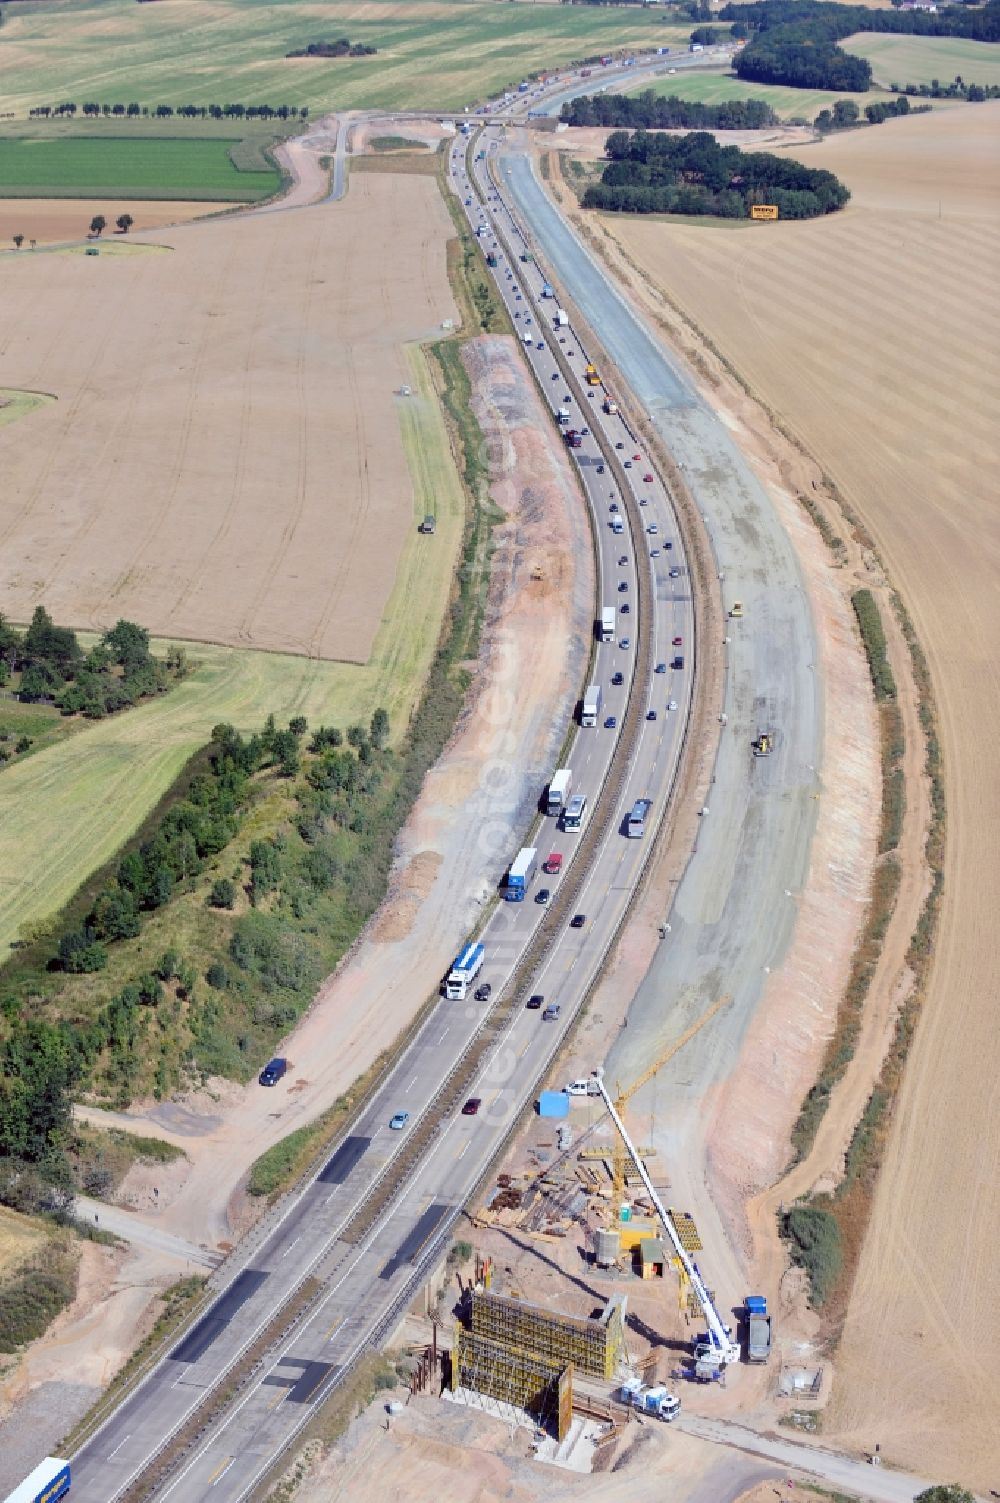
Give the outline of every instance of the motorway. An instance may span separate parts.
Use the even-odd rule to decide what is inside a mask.
[[[583,348],[571,327],[556,335],[547,324],[539,274],[498,248],[497,284],[516,326],[533,330],[528,358],[551,407],[571,405],[580,423],[593,430],[573,456],[592,509],[602,602],[630,607],[613,642],[595,645],[591,680],[601,683],[606,699],[600,716],[616,715],[619,729],[580,730],[570,755],[575,791],[597,801],[617,745],[629,693],[641,695],[640,728],[628,774],[614,789],[614,814],[573,903],[586,922],[574,930],[558,907],[559,880],[536,878],[553,886],[556,908],[499,902],[482,930],[492,1002],[439,1002],[391,1073],[311,1183],[278,1206],[212,1281],[214,1302],[196,1324],[113,1412],[73,1459],[76,1503],[110,1503],[146,1477],[162,1447],[185,1442],[165,1481],[150,1497],[232,1503],[247,1497],[277,1454],[292,1440],[361,1350],[390,1328],[449,1237],[451,1224],[514,1125],[530,1090],[551,1060],[622,922],[648,850],[648,842],[624,838],[625,817],[636,796],[651,796],[661,808],[676,770],[689,701],[692,617],[684,552],[662,485],[642,481],[649,462],[633,448],[622,419],[601,414],[598,390],[566,381],[555,352],[582,374]],[[469,1093],[482,1099],[478,1116],[463,1116],[454,1103],[435,1120],[437,1093],[490,1012],[540,924],[553,940],[539,969],[506,1017]],[[266,1335],[268,1350],[239,1396],[197,1441],[187,1441],[189,1419]],[[286,1300],[315,1290],[306,1313],[281,1339],[270,1328]],[[579,837],[555,832],[554,822],[540,818],[533,844],[560,849],[570,866]],[[428,1122],[433,1130],[429,1149],[402,1174],[395,1167],[410,1133]],[[484,211],[466,186],[464,152],[458,147],[451,165],[475,225]],[[562,1016],[553,1023],[522,1006],[529,990],[561,1004]],[[368,1222],[356,1223],[357,1213],[386,1180],[397,1180],[387,1201]],[[680,637],[689,671],[654,674],[652,664],[671,661]],[[651,600],[652,641],[639,640],[641,590]],[[610,530],[613,500],[628,529],[620,537]],[[403,1132],[390,1131],[389,1118],[399,1110],[411,1114]],[[614,476],[633,486],[629,505]],[[610,686],[615,670],[624,676],[621,688]],[[633,536],[629,517],[642,518]]]

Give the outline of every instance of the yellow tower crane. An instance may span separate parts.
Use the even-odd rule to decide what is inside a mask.
[[[676,1039],[660,1055],[631,1085],[623,1090],[620,1085],[616,1085],[615,1109],[620,1117],[629,1100],[658,1073],[661,1068],[693,1038],[729,1001],[730,997],[726,996],[716,1001],[700,1018],[693,1023]],[[620,1135],[616,1133],[612,1153],[612,1205],[614,1218],[617,1222],[625,1190],[625,1185],[629,1159],[628,1151]]]

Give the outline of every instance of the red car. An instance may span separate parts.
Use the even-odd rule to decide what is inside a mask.
[[[473,1116],[478,1114],[481,1104],[481,1098],[471,1098],[467,1100],[462,1109],[462,1115]]]
[[[637,462],[641,461],[641,456],[637,453],[633,455],[633,460]]]
[[[646,473],[643,477],[643,482],[649,484],[654,482],[654,477],[652,473]]]
[[[562,854],[558,852],[552,852],[543,865],[543,870],[546,874],[555,875],[559,874],[561,870],[563,859]]]
[[[675,636],[672,640],[672,645],[675,647],[679,647],[683,645],[683,638],[680,636]]]

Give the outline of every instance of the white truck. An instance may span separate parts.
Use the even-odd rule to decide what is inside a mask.
[[[653,1415],[668,1423],[673,1421],[679,1416],[681,1409],[680,1400],[663,1385],[645,1385],[640,1378],[630,1378],[622,1386],[618,1394],[622,1402],[645,1414]]]
[[[581,727],[597,727],[602,701],[602,693],[600,685],[594,684],[588,687],[584,697],[581,714]]]
[[[485,958],[485,946],[481,943],[473,943],[464,947],[457,957],[445,983],[445,994],[448,999],[461,1000],[465,998],[469,986],[482,969]]]
[[[616,513],[610,518],[610,527],[613,534],[620,535],[624,532],[624,523],[620,514]]]
[[[567,313],[561,308],[557,308],[554,317],[554,324],[556,328],[563,328],[568,327],[569,321]]]
[[[557,421],[561,427],[569,424],[571,415],[568,408],[562,406],[557,409]]]
[[[565,768],[556,771],[551,780],[547,790],[546,813],[550,816],[558,816],[565,806],[569,798],[572,785],[572,774],[571,769]]]
[[[602,610],[600,629],[600,641],[605,642],[610,642],[614,640],[616,628],[616,608],[612,606],[604,606]]]

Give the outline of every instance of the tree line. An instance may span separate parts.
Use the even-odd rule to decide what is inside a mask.
[[[398,794],[391,775],[399,766],[388,745],[389,717],[380,707],[367,726],[319,727],[307,742],[307,721],[296,716],[282,729],[270,715],[260,731],[245,737],[227,723],[214,727],[210,743],[186,772],[169,807],[91,891],[81,915],[56,941],[30,941],[42,960],[15,955],[0,973],[0,1201],[28,1210],[48,1207],[66,1182],[71,1100],[85,1087],[103,1091],[125,1107],[140,1082],[165,1095],[186,1066],[239,1075],[227,1027],[241,1015],[281,1032],[295,1020],[311,987],[326,970],[313,935],[330,914],[317,915],[316,901],[339,883],[356,922],[344,933],[341,954],[381,895],[391,856],[391,840],[381,858],[373,854],[372,812],[376,799],[390,805]],[[69,978],[103,972],[119,947],[142,936],[153,917],[181,894],[193,892],[201,876],[205,908],[233,917],[222,933],[223,955],[200,974],[185,956],[170,947],[126,971],[89,1014],[78,1000],[53,1021],[45,972]],[[245,880],[222,876],[207,884],[203,875],[239,836],[257,799],[275,788],[274,779],[289,782],[293,825],[252,841],[236,868]],[[254,1048],[248,1025],[237,1048]]]
[[[85,653],[72,629],[56,626],[48,612],[39,605],[26,632],[20,633],[0,613],[0,686],[11,684],[21,701],[53,703],[65,715],[81,714],[90,719],[102,718],[167,690],[188,669],[184,649],[172,648],[164,660],[157,659],[150,650],[148,630],[123,619],[101,637],[95,646]]]
[[[79,112],[86,118],[108,117],[134,119],[139,118],[167,119],[176,116],[183,118],[290,120],[309,118],[309,107],[282,105],[236,103],[200,105],[187,104],[176,106],[161,104],[154,106],[141,105],[136,102],[124,103],[101,103],[86,100],[82,105],[69,101],[54,105],[37,106],[28,111],[31,118],[72,118]]]
[[[671,96],[660,96],[649,89],[636,95],[610,93],[579,97],[562,105],[561,119],[571,126],[591,126],[663,129],[678,128],[708,130],[715,129],[758,129],[775,125],[778,117],[770,105],[759,99],[732,100],[713,105]]]
[[[324,58],[359,57],[376,55],[377,48],[358,43],[351,43],[348,38],[340,38],[333,42],[314,42],[305,47],[285,53],[286,58],[298,58],[309,57]]]
[[[734,146],[720,146],[709,133],[698,132],[679,137],[648,133],[640,130],[631,135],[624,131],[612,132],[605,147],[609,159],[600,184],[589,187],[583,196],[584,207],[624,212],[711,215],[727,218],[749,218],[752,205],[760,203],[777,204],[781,218],[804,219],[835,211],[849,201],[849,191],[832,173],[768,153],[747,153]]]
[[[949,6],[939,12],[868,9],[864,7],[838,4],[833,0],[752,0],[745,4],[729,3],[720,10],[719,18],[744,25],[750,29],[751,41],[734,58],[734,70],[741,79],[798,87],[864,92],[871,86],[872,70],[867,60],[844,52],[836,43],[857,32],[910,34],[924,36],[950,36],[992,42],[1000,41],[1000,0],[990,0],[982,7]]]

